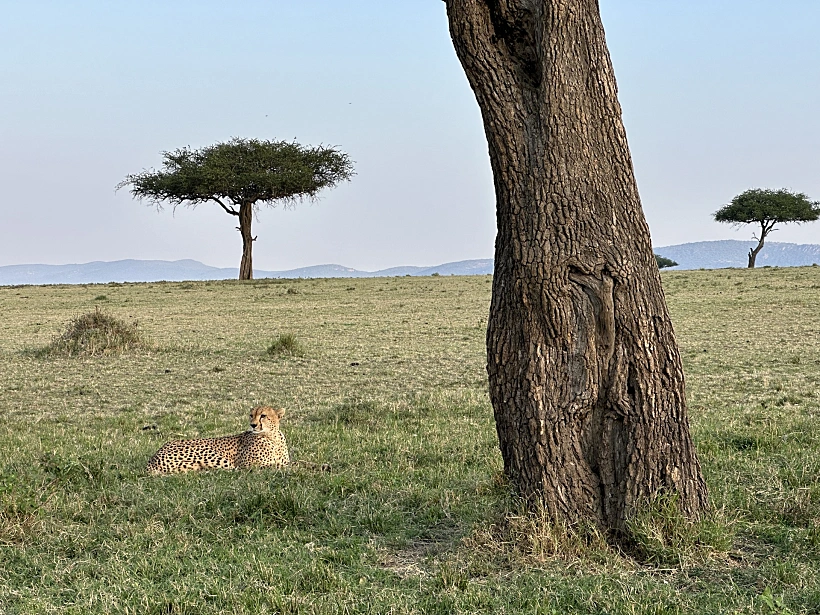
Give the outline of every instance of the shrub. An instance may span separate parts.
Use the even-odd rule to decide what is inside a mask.
[[[93,311],[76,317],[69,322],[65,331],[39,353],[43,355],[63,355],[67,356],[111,354],[139,348],[144,346],[145,342],[138,330],[136,321],[129,323],[123,321],[97,308]]]
[[[677,266],[678,263],[671,259],[655,254],[656,261],[660,269]]]
[[[280,334],[268,347],[267,350],[268,355],[273,356],[283,355],[296,356],[300,356],[304,355],[304,347],[299,341],[293,333]]]

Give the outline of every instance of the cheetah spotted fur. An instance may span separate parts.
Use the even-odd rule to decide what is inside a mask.
[[[223,468],[227,469],[246,468],[253,466],[282,468],[289,464],[289,453],[284,436],[278,428],[285,410],[262,406],[253,409],[250,415],[250,429],[242,433],[223,437],[172,441],[165,444],[153,455],[146,468],[148,473],[154,475],[167,474],[206,469]]]

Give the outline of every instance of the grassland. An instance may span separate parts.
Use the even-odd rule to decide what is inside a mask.
[[[0,288],[0,613],[598,613],[820,613],[820,268],[665,272],[664,283],[686,367],[693,431],[711,493],[723,547],[660,545],[640,562],[604,544],[587,544],[561,557],[537,541],[512,542],[528,527],[503,482],[484,373],[484,336],[491,284],[487,277],[172,283]],[[241,432],[249,406],[263,402],[287,408],[283,425],[294,459],[308,462],[285,472],[253,470],[151,478],[142,473],[147,459],[166,439]],[[145,348],[104,356],[63,356],[39,352],[61,333],[72,318],[98,308],[136,326],[149,341]],[[283,338],[298,340],[299,353],[268,351]]]

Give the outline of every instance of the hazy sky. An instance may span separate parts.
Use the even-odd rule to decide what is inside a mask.
[[[145,0],[130,3],[95,0],[0,0],[0,195],[0,264],[85,262],[95,260],[193,258],[214,266],[238,266],[242,246],[235,219],[214,206],[158,212],[113,188],[127,174],[161,165],[160,152],[184,146],[199,147],[238,136],[340,146],[356,163],[357,176],[314,203],[283,210],[263,208],[255,224],[254,267],[271,271],[331,262],[369,270],[399,265],[425,265],[492,256],[495,228],[492,180],[479,111],[449,40],[443,2],[439,0],[172,0]],[[721,238],[750,239],[752,228],[737,230],[712,222],[710,214],[738,193],[750,187],[793,188],[820,200],[820,3],[815,0],[600,0],[642,199],[656,246]],[[771,240],[820,244],[820,223],[782,228]]]

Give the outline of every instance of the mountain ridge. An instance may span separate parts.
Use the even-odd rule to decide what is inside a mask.
[[[705,241],[659,247],[654,249],[654,253],[677,262],[679,266],[670,269],[694,269],[747,268],[749,250],[757,245],[757,241],[720,240],[718,241]],[[820,263],[820,245],[812,244],[798,244],[782,242],[766,242],[756,261],[756,267],[774,266],[779,267],[808,266]]]
[[[0,285],[87,284],[118,282],[196,281],[203,280],[236,279],[238,275],[238,268],[226,268],[212,267],[192,259],[185,259],[173,261],[124,259],[115,261],[93,261],[88,263],[56,265],[32,264],[0,266]],[[403,266],[374,271],[363,271],[335,264],[317,265],[282,271],[254,270],[255,279],[274,278],[324,278],[345,277],[354,278],[396,276],[457,275],[484,275],[492,273],[492,259],[473,259],[447,263],[431,267],[413,266]]]
[[[56,265],[32,264],[0,266],[0,285],[81,284],[124,282],[184,281],[234,279],[238,278],[238,269],[213,267],[192,259],[184,259],[173,261],[124,259],[115,261],[93,261],[88,263]],[[402,266],[373,271],[365,271],[334,264],[317,265],[282,271],[255,270],[254,278],[298,278],[343,277],[353,278],[399,276],[460,275],[487,275],[493,272],[493,259],[473,259],[440,264],[432,267],[414,266]],[[731,267],[746,268],[748,249],[756,245],[755,241],[719,240],[715,241],[694,242],[654,248],[655,253],[676,261],[679,265],[671,269],[711,269]],[[806,266],[820,263],[820,245],[768,242],[757,258],[758,267],[771,266]]]

